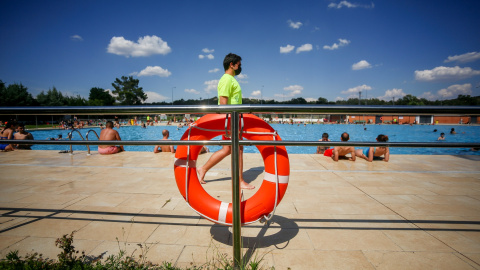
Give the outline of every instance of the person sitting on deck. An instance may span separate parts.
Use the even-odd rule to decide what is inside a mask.
[[[106,124],[106,128],[101,131],[99,140],[110,140],[121,141],[120,135],[117,131],[113,129],[113,122],[109,120]],[[123,151],[125,151],[123,146],[115,146],[103,145],[99,145],[98,148],[98,152],[103,155],[114,154]]]
[[[341,158],[346,158],[346,155],[350,153],[352,155],[347,159],[351,161],[356,161],[355,150],[356,149],[352,146],[335,146],[333,150],[332,158],[334,161],[338,161],[340,157]],[[341,141],[347,142],[349,139],[349,134],[345,131],[341,136]]]
[[[386,162],[390,161],[389,160],[389,147],[370,147],[363,150],[362,149],[358,149],[355,151],[357,156],[371,162],[375,159],[382,159]],[[388,140],[388,136],[386,135],[381,134],[376,137],[377,142],[387,142]],[[381,158],[382,155],[384,155],[384,158]]]

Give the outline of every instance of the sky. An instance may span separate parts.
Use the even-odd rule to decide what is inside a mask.
[[[31,1],[1,0],[0,5],[0,80],[7,84],[21,83],[35,96],[54,87],[65,94],[88,98],[91,87],[113,90],[112,83],[123,76],[134,76],[148,97],[147,102],[169,102],[180,99],[204,99],[216,96],[216,85],[223,73],[223,58],[231,52],[242,56],[242,74],[236,77],[242,87],[243,97],[282,100],[303,97],[309,102],[322,97],[332,101],[354,98],[377,98],[389,101],[409,94],[431,100],[455,99],[458,95],[480,96],[480,0],[437,1],[427,0],[375,0],[249,1],[111,1],[107,0]]]

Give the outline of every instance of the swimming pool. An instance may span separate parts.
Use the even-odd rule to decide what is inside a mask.
[[[351,141],[365,142],[374,141],[378,134],[389,135],[389,142],[436,142],[442,131],[446,134],[445,142],[478,142],[480,135],[480,126],[458,125],[453,126],[447,125],[364,125],[313,124],[302,125],[270,124],[284,140],[318,141],[324,132],[328,133],[331,141],[340,141],[340,137],[343,132],[349,132]],[[185,127],[179,129],[175,126],[152,126],[145,128],[138,126],[121,126],[118,130],[122,140],[159,140],[163,137],[161,133],[164,128],[170,131],[170,139],[179,140],[187,128]],[[473,151],[468,148],[400,148],[390,147],[390,154],[438,155],[480,155],[480,151]],[[61,134],[64,139],[71,130],[36,130],[31,132],[36,140],[44,140],[57,137]],[[287,146],[287,152],[293,154],[307,154],[316,152],[316,147],[310,146]],[[33,145],[32,150],[69,150],[71,146],[59,145]],[[125,146],[126,151],[153,151],[154,146]],[[248,153],[258,153],[257,147],[247,146],[244,151]],[[73,151],[87,151],[87,146],[74,146]],[[221,146],[208,146],[211,151],[218,151]],[[78,130],[84,137],[90,128]],[[81,139],[76,131],[73,136],[74,140]],[[455,128],[457,134],[449,134],[451,128]],[[89,136],[90,140],[97,140],[92,132]],[[91,128],[99,134],[101,128]],[[96,151],[98,146],[91,146],[91,151]],[[432,132],[435,128],[438,132]]]

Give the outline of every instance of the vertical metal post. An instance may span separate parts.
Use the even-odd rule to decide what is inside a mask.
[[[231,138],[232,142],[231,149],[231,157],[232,179],[232,195],[233,219],[232,223],[233,235],[233,247],[234,269],[241,267],[242,261],[242,250],[241,227],[241,219],[240,196],[240,190],[239,173],[239,112],[233,111],[231,115]]]

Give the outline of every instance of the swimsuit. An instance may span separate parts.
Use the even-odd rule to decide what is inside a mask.
[[[114,154],[120,152],[120,147],[114,146],[108,146],[110,147],[102,148],[98,147],[98,152],[103,155]]]
[[[0,150],[5,150],[5,148],[10,144],[0,144]],[[8,139],[8,137],[0,137],[0,140]]]
[[[367,158],[369,154],[369,148],[367,148],[363,150],[363,153]],[[376,148],[374,148],[373,154],[375,157],[375,152]]]
[[[325,149],[324,156],[326,156],[331,157],[333,154],[333,150],[335,149],[331,148],[326,150]]]

